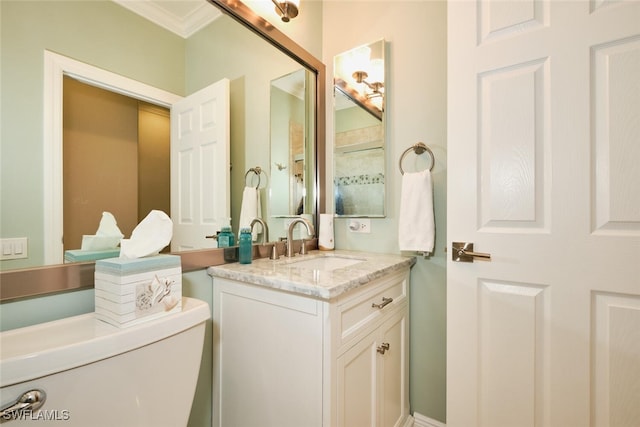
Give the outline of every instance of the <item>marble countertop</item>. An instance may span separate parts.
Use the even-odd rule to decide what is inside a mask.
[[[409,256],[340,250],[330,251],[319,251],[315,250],[306,255],[297,255],[291,258],[281,256],[279,260],[271,260],[267,258],[256,259],[250,264],[231,263],[207,268],[208,273],[212,276],[240,281],[318,298],[328,300],[335,298],[350,290],[366,284],[389,273],[411,266],[416,262],[415,257]],[[331,270],[315,269],[298,265],[296,263],[323,257],[348,258],[361,261],[348,266]]]

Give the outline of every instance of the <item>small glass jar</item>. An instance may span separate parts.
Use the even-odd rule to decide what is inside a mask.
[[[251,229],[247,227],[243,227],[240,231],[239,240],[239,264],[250,264],[252,261],[252,238]]]
[[[235,237],[232,231],[231,226],[223,226],[218,236],[217,243],[218,241],[218,247],[221,248],[226,247],[230,247],[235,245]]]

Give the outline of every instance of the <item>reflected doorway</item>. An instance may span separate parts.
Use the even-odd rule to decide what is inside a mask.
[[[63,234],[64,250],[79,249],[84,234],[94,235],[104,210],[114,215],[123,234],[129,237],[137,224],[154,208],[170,213],[170,113],[168,109],[90,85],[65,76],[63,80]]]

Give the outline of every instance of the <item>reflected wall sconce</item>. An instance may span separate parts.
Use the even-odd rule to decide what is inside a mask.
[[[349,66],[353,71],[351,75],[354,82],[360,85],[359,92],[374,105],[381,110],[383,109],[384,87],[384,59],[371,59],[371,48],[367,45],[354,50],[350,53]]]
[[[382,39],[375,42],[355,48],[334,56],[334,88],[336,96],[336,109],[350,108],[348,101],[352,101],[356,106],[360,107],[377,119],[382,121],[385,108],[386,89],[385,84],[385,41]]]
[[[299,6],[300,0],[281,0],[283,1],[276,0],[272,0],[275,6],[275,10],[281,18],[283,22],[288,22],[297,16],[299,11]]]
[[[364,84],[372,91],[368,91],[364,94],[369,98],[382,97],[383,93],[384,83],[381,82],[382,79],[378,78],[374,75],[372,83],[366,80],[371,76],[365,71],[354,71],[352,76],[357,83]],[[381,73],[375,69],[384,67],[381,60],[372,60],[370,65],[372,70],[374,70],[372,74],[379,74]]]

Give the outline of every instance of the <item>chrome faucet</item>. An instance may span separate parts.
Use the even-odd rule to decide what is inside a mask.
[[[315,232],[313,225],[303,218],[299,217],[293,220],[288,227],[286,249],[286,256],[291,257],[295,256],[293,248],[293,231],[297,223],[301,223],[305,225],[308,235],[314,236]],[[303,238],[302,245],[304,246],[305,243]]]
[[[260,218],[255,218],[251,221],[250,226],[252,233],[253,231],[254,226],[257,222],[258,223],[262,226],[262,245],[265,245],[269,240],[269,232],[268,227],[265,221]]]

